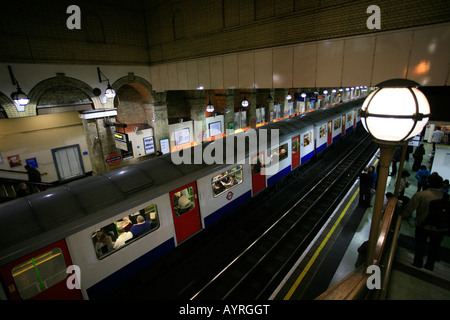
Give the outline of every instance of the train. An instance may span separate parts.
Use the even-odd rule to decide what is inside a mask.
[[[245,149],[245,162],[235,163],[173,163],[171,154],[162,155],[130,166],[79,180],[5,203],[0,206],[0,224],[3,228],[0,234],[0,298],[9,300],[48,299],[97,299],[131,275],[147,266],[218,221],[227,214],[300,167],[356,129],[362,123],[358,112],[365,98],[361,98],[292,117],[251,130],[259,139],[262,132],[277,129],[279,134],[277,146],[268,141],[266,150]],[[228,139],[222,138],[195,147],[204,150],[218,144],[226,144]],[[274,166],[276,162],[276,172],[264,173],[264,169]],[[251,134],[247,131],[235,134],[244,136]]]

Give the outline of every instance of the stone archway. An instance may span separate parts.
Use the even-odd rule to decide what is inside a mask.
[[[7,116],[7,118],[15,118],[20,117],[20,115],[13,101],[7,96],[4,93],[0,92],[0,106],[2,106]]]
[[[93,103],[94,109],[101,108],[100,100],[93,92],[93,88],[84,82],[75,78],[67,77],[62,73],[57,73],[56,77],[47,79],[40,82],[35,86],[31,90],[29,94],[30,101],[26,108],[28,115],[37,115],[37,107],[42,96],[45,95],[48,90],[52,90],[55,88],[61,87],[72,88],[77,91],[81,92],[87,98]]]

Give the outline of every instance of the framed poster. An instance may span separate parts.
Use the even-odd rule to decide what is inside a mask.
[[[14,156],[9,156],[8,159],[10,166],[11,167],[21,166],[22,165],[21,162],[19,155],[12,155]]]
[[[170,153],[170,149],[169,138],[164,138],[166,139],[160,139],[160,149],[162,153],[163,154]]]

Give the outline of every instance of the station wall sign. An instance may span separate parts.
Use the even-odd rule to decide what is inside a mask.
[[[113,166],[117,165],[120,161],[121,160],[121,156],[119,154],[115,153],[110,153],[112,154],[109,154],[106,160],[106,164],[107,163],[112,166]]]

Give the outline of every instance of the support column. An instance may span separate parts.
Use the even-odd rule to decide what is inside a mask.
[[[155,146],[156,150],[161,151],[160,146],[160,140],[166,138],[170,139],[169,134],[168,112],[167,107],[167,92],[166,91],[162,92],[152,92],[153,102],[148,102],[143,104],[147,117],[148,123],[152,125],[154,132]]]
[[[193,121],[194,131],[194,141],[197,145],[207,141],[207,135],[203,139],[199,138],[200,133],[204,131],[206,135],[206,112],[205,108],[206,104],[206,98],[205,91],[197,90],[193,92],[193,96],[190,100],[191,109],[190,110],[190,116]]]

